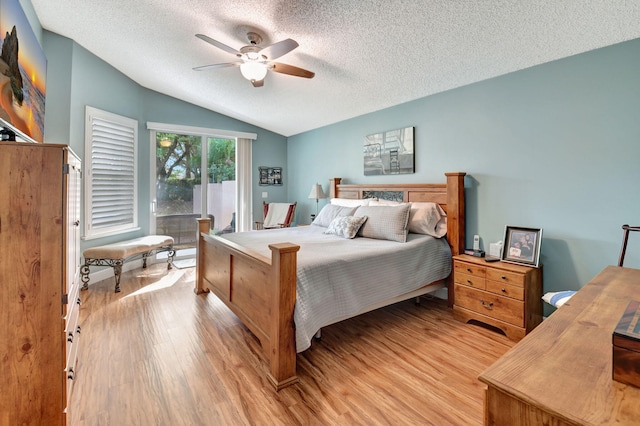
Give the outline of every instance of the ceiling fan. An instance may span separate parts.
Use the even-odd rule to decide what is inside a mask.
[[[248,32],[247,37],[250,44],[237,50],[207,36],[202,34],[195,34],[198,38],[238,57],[238,61],[201,66],[192,68],[197,71],[234,66],[239,66],[242,75],[251,82],[254,87],[259,87],[263,86],[266,75],[269,70],[280,73],[305,78],[313,78],[315,73],[301,68],[290,65],[271,61],[288,53],[300,45],[297,42],[289,38],[262,48],[258,45],[262,42],[262,37],[258,34],[254,32]]]

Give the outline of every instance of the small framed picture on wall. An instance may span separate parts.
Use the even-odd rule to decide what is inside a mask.
[[[282,174],[282,167],[259,167],[259,186],[279,186],[283,185]]]

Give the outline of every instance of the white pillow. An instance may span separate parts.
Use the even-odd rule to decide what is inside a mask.
[[[390,206],[404,204],[404,203],[400,201],[396,201],[381,199],[372,199],[369,204],[371,206],[387,206],[392,205]]]
[[[349,239],[353,239],[362,225],[367,220],[366,216],[357,217],[353,216],[340,216],[333,219],[324,234],[334,234],[341,237]]]
[[[316,225],[326,227],[328,227],[334,218],[342,216],[352,216],[358,207],[348,207],[329,204],[323,207],[312,223],[312,225]]]
[[[438,238],[444,237],[447,231],[447,221],[446,214],[442,208],[438,203],[426,202],[413,202],[411,205],[408,227],[409,232],[429,235]]]
[[[330,204],[342,206],[351,207],[365,206],[369,205],[370,199],[357,199],[337,198],[333,198],[330,200]]]
[[[357,209],[354,216],[367,216],[368,218],[358,232],[358,236],[402,242],[406,242],[407,232],[407,226],[409,215],[411,205],[407,203],[396,206],[362,206]]]

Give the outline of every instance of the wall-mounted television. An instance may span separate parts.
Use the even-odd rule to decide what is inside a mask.
[[[0,56],[0,123],[2,139],[12,140],[10,135],[15,134],[16,139],[40,143],[44,141],[44,127],[46,84],[46,70],[47,62],[43,51],[18,0],[0,0],[0,40],[2,46]]]

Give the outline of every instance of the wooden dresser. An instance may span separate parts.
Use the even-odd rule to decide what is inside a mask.
[[[79,159],[64,145],[0,142],[0,319],[0,363],[2,370],[0,377],[0,425],[65,425],[68,421],[67,404],[73,383],[80,329],[78,323],[79,308],[80,222],[80,187],[81,172]]]
[[[640,300],[640,270],[610,266],[605,269],[539,326],[478,377],[488,386],[485,399],[485,425],[611,425],[640,425],[640,388],[627,385],[612,380],[612,334],[630,300]]]
[[[458,255],[453,258],[454,299],[453,306],[454,318],[463,321],[476,320],[493,326],[501,330],[512,340],[519,340],[536,327],[542,320],[542,267],[537,268],[504,262],[487,262],[482,258],[465,255]]]

